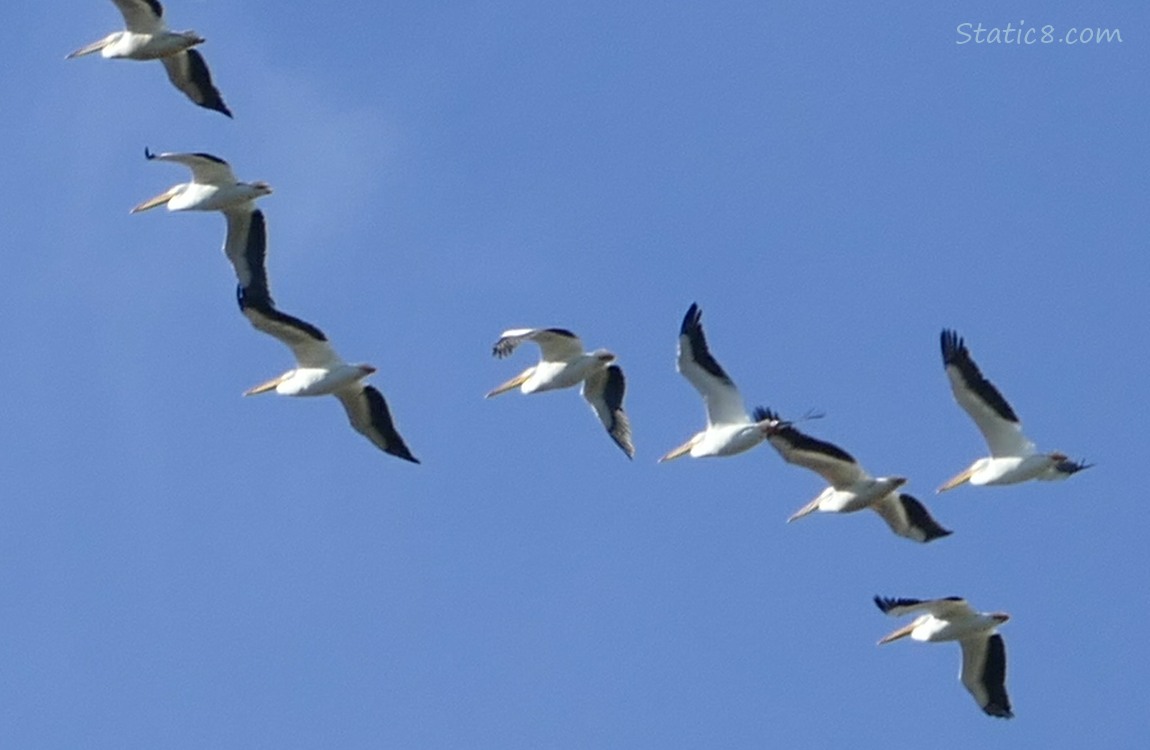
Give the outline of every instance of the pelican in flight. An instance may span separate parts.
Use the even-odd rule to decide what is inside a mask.
[[[923,612],[909,624],[894,631],[877,642],[881,645],[909,636],[914,640],[924,642],[959,641],[962,651],[961,681],[983,711],[989,715],[1002,718],[1013,718],[1011,704],[1005,688],[1006,670],[1006,656],[1003,638],[995,632],[997,627],[1010,619],[1007,613],[981,613],[974,611],[962,597],[949,597],[935,600],[897,599],[874,596],[874,603],[885,613],[896,617]]]
[[[386,401],[380,391],[361,380],[377,371],[374,366],[363,364],[351,365],[341,359],[329,343],[325,334],[313,325],[277,310],[266,290],[248,289],[241,285],[237,289],[238,302],[241,310],[255,328],[278,339],[291,349],[297,361],[297,367],[269,381],[245,391],[245,396],[273,391],[286,396],[309,396],[334,395],[343,405],[352,427],[384,452],[414,463],[421,463],[412,454],[395,427]]]
[[[498,358],[509,357],[521,343],[531,340],[541,349],[540,362],[487,393],[485,397],[490,398],[518,387],[525,394],[572,387],[582,383],[581,393],[592,407],[610,436],[629,458],[633,458],[634,451],[629,420],[623,408],[625,381],[623,371],[615,362],[616,355],[602,348],[586,354],[579,338],[569,330],[557,328],[513,329],[505,331],[493,347],[493,355]]]
[[[192,170],[192,182],[181,183],[131,209],[131,213],[139,213],[166,204],[169,211],[221,211],[225,216],[227,228],[223,251],[234,267],[239,283],[242,287],[254,289],[253,285],[262,287],[262,294],[267,295],[263,258],[266,247],[266,228],[263,213],[255,208],[255,200],[272,192],[272,188],[265,182],[246,183],[237,181],[232,169],[226,161],[210,154],[202,153],[167,153],[155,154],[145,148],[146,159],[181,163]]]
[[[732,380],[710,353],[701,324],[701,309],[694,302],[688,310],[681,325],[678,347],[677,369],[703,397],[707,413],[707,427],[685,443],[660,458],[659,462],[669,461],[688,454],[693,457],[730,456],[749,450],[766,439],[767,431],[775,420],[763,409],[757,408],[753,420],[748,416],[741,395]]]
[[[212,82],[211,76],[203,57],[193,47],[206,41],[193,31],[171,32],[163,21],[163,8],[158,0],[112,0],[123,16],[126,27],[67,55],[66,60],[99,52],[103,58],[124,58],[138,60],[161,59],[171,83],[197,105],[233,117]]]
[[[940,526],[916,498],[896,491],[908,480],[902,477],[871,477],[858,463],[854,457],[837,446],[806,435],[767,409],[763,415],[774,424],[767,429],[767,440],[786,462],[807,468],[822,476],[831,485],[809,503],[790,517],[788,523],[814,512],[851,513],[870,507],[880,515],[896,535],[924,543],[953,533]]]
[[[1035,444],[1023,434],[1019,418],[995,386],[986,379],[972,359],[963,339],[954,331],[944,329],[941,334],[942,357],[955,399],[973,420],[988,444],[992,455],[977,460],[968,468],[941,486],[937,492],[944,492],[967,482],[975,486],[1013,484],[1035,479],[1047,481],[1064,479],[1093,465],[1070,460],[1063,452],[1038,453]]]

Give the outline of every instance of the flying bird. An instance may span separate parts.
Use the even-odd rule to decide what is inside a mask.
[[[763,410],[755,415],[772,423],[767,429],[767,439],[785,461],[814,471],[830,483],[829,487],[788,519],[788,524],[813,512],[850,513],[868,508],[875,509],[895,534],[924,543],[953,533],[937,523],[917,498],[897,491],[907,480],[902,477],[871,477],[851,455],[837,446],[806,435],[771,411]]]
[[[996,632],[997,627],[1010,619],[1007,613],[981,613],[974,611],[962,597],[949,597],[935,600],[897,599],[874,596],[874,603],[885,613],[896,617],[919,612],[923,612],[907,625],[896,630],[879,640],[879,646],[907,636],[922,642],[959,641],[962,650],[961,681],[983,711],[989,715],[1002,718],[1013,718],[1011,704],[1005,688],[1006,670],[1006,657],[1003,637]]]
[[[225,216],[227,227],[223,251],[235,270],[239,284],[255,293],[256,288],[263,286],[263,294],[267,293],[263,262],[263,257],[266,247],[266,226],[263,213],[256,208],[255,200],[272,192],[268,183],[261,181],[252,183],[238,182],[229,164],[218,157],[204,153],[167,153],[155,154],[145,148],[145,159],[181,163],[192,170],[192,181],[175,185],[166,191],[135,206],[130,213],[142,212],[166,204],[168,211],[221,211]],[[251,258],[259,258],[253,264]]]
[[[701,324],[701,309],[694,302],[688,310],[681,324],[678,347],[677,370],[690,382],[704,399],[707,415],[707,427],[683,444],[660,458],[660,462],[672,460],[688,454],[693,457],[730,456],[749,450],[766,439],[766,431],[773,421],[765,416],[765,410],[757,409],[753,420],[748,416],[741,396],[735,384],[710,353]]]
[[[1035,479],[1048,481],[1064,479],[1093,465],[1070,460],[1063,452],[1039,453],[1034,443],[1023,434],[1019,418],[995,386],[986,379],[972,359],[963,340],[955,331],[944,329],[941,334],[942,357],[955,399],[974,421],[989,446],[991,455],[977,460],[968,468],[941,486],[937,492],[947,491],[967,482],[975,486],[1013,484]]]
[[[66,60],[99,52],[103,58],[123,58],[137,60],[161,60],[172,84],[198,106],[220,112],[230,118],[232,114],[214,86],[207,66],[199,52],[191,48],[206,41],[193,31],[171,32],[163,21],[163,8],[158,0],[112,0],[123,16],[126,27],[67,55]]]
[[[274,390],[279,394],[287,396],[309,396],[334,395],[342,404],[354,429],[362,434],[384,452],[414,463],[420,463],[407,446],[395,427],[386,400],[379,390],[361,381],[378,369],[368,364],[348,364],[338,356],[323,332],[311,324],[277,310],[268,295],[256,290],[250,292],[241,285],[237,289],[238,302],[241,310],[255,328],[278,339],[291,349],[297,361],[297,367],[244,393],[246,397]]]
[[[493,347],[493,355],[498,358],[509,357],[522,342],[532,341],[540,347],[540,362],[485,394],[488,399],[518,387],[525,394],[567,388],[582,384],[581,393],[592,407],[610,436],[629,458],[633,457],[634,451],[629,420],[623,408],[625,381],[623,370],[615,363],[616,355],[604,349],[598,349],[589,353],[585,352],[581,340],[569,330],[558,328],[539,328],[535,329],[513,329],[503,332]]]

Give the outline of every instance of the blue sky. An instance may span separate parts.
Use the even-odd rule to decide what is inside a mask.
[[[15,6],[0,33],[14,63],[0,80],[7,148],[0,209],[6,236],[0,526],[0,745],[7,747],[740,748],[909,746],[926,732],[958,747],[1138,747],[1150,738],[1146,528],[1147,318],[1147,9],[1143,3],[1013,5],[681,3],[338,3],[168,2],[169,24],[196,30],[234,121],[191,105],[169,86],[159,64],[62,57],[119,25],[111,2],[87,0],[64,15],[46,3]],[[143,160],[143,149],[211,152],[229,160],[242,180],[266,180],[271,284],[280,307],[323,328],[346,359],[368,362],[420,467],[387,457],[350,429],[334,399],[240,398],[243,390],[291,366],[290,352],[239,316],[216,214],[127,214],[135,203],[187,178],[184,169]],[[654,462],[703,426],[702,402],[673,368],[678,323],[697,300],[713,351],[749,401],[795,415],[814,407],[828,415],[808,430],[849,450],[875,474],[899,474],[954,535],[923,547],[893,536],[873,514],[783,521],[823,486],[764,446],[734,459]],[[950,394],[937,349],[940,328],[957,328],[1039,445],[1099,464],[1065,483],[932,492],[986,449]],[[482,394],[534,361],[531,348],[498,362],[489,348],[504,328],[561,325],[620,355],[638,455],[628,463],[574,391],[484,400]],[[871,596],[965,596],[981,610],[1005,610],[1013,722],[984,717],[958,682],[957,646],[874,642],[897,624],[870,603]],[[1119,28],[1121,44],[959,45],[958,24]]]

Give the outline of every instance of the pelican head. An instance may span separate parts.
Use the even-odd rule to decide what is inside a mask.
[[[207,40],[201,36],[196,32],[192,30],[186,30],[188,31],[177,32],[178,36],[183,37],[186,41],[186,45],[185,49],[204,43]]]
[[[686,442],[657,460],[660,463],[673,460],[682,456],[690,452],[694,446],[698,444],[702,439],[705,433],[699,432]]]
[[[616,354],[604,349],[600,349],[593,352],[592,356],[600,362],[607,364],[613,363],[617,358]]]
[[[1010,619],[1010,615],[1008,613],[1000,612],[993,612],[995,613],[990,613],[990,617],[998,622],[998,624],[1002,624],[1006,622]]]
[[[253,199],[271,194],[273,190],[269,183],[261,181],[251,183],[247,183],[247,185],[254,194]]]
[[[484,398],[491,398],[511,390],[523,384],[535,371],[535,367],[533,365],[515,377],[498,386],[486,394]]]

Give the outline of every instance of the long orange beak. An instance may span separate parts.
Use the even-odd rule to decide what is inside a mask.
[[[963,484],[969,481],[973,472],[971,468],[968,468],[948,481],[936,490],[936,493],[941,493],[950,490]]]
[[[111,42],[113,35],[110,35],[76,50],[68,54],[65,59],[71,59],[87,55],[101,50]]]
[[[263,393],[273,390],[286,378],[288,373],[286,373],[273,379],[249,389],[242,394],[245,396],[257,395]]]
[[[514,378],[498,386],[486,394],[484,398],[490,398],[511,390],[519,386],[528,379],[532,373],[534,368],[530,368]]]
[[[819,496],[788,518],[787,523],[789,523],[810,514],[818,509],[821,498],[821,496]]]
[[[685,443],[666,454],[657,461],[660,463],[670,461],[687,454],[698,441],[701,435],[695,435]]]
[[[168,190],[141,203],[131,209],[130,213],[133,214],[149,210],[158,206],[165,204],[175,196],[180,186],[175,186]]]
[[[892,632],[878,641],[878,645],[882,645],[909,636],[916,625],[916,621],[911,623]]]

